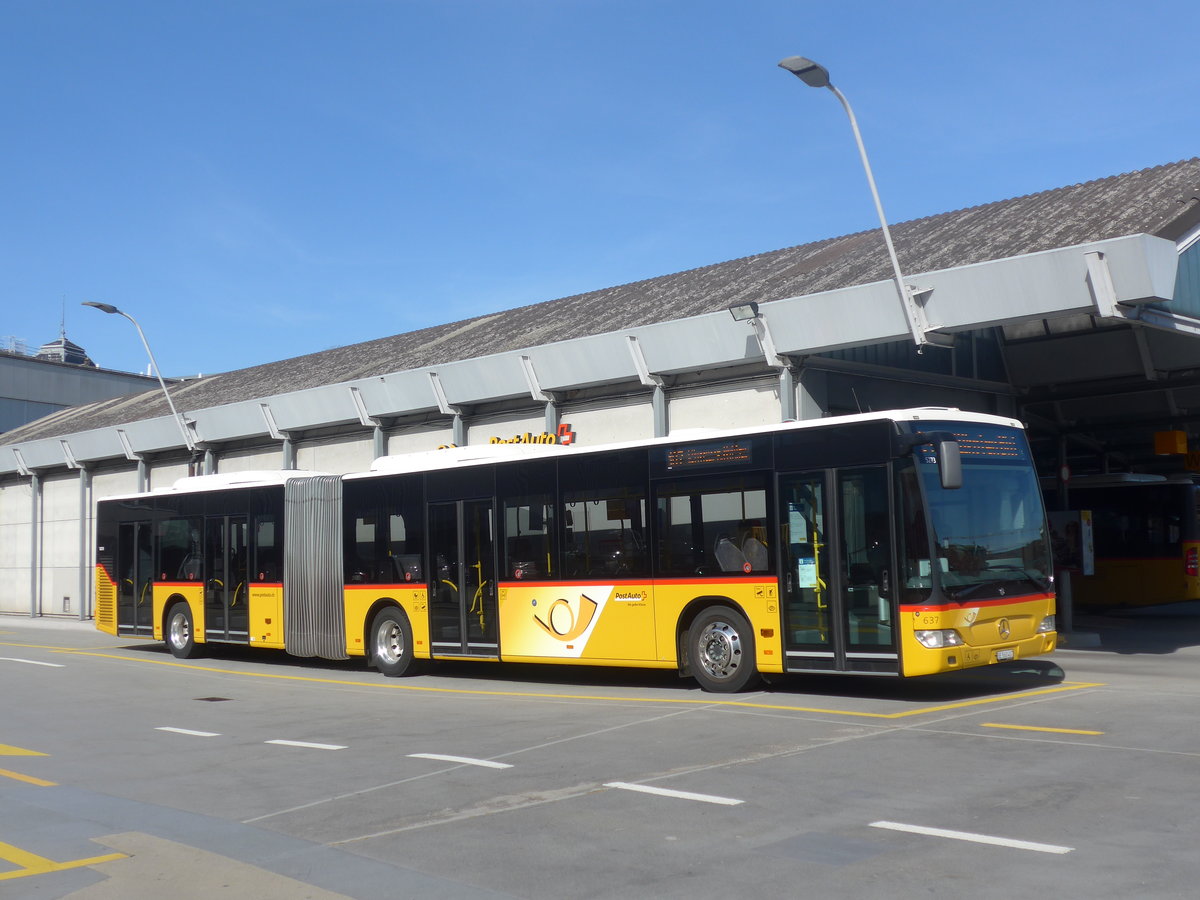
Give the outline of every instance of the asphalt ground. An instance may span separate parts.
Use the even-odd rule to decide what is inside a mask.
[[[1189,605],[1104,617],[1077,616],[1066,648],[1051,656],[934,679],[790,676],[739,696],[706,695],[671,672],[447,663],[413,678],[387,679],[357,662],[327,662],[231,648],[198,660],[176,661],[159,644],[111,638],[76,620],[0,617],[0,898],[361,898],[888,897],[1193,897],[1200,882],[1197,716],[1200,711],[1200,607]]]

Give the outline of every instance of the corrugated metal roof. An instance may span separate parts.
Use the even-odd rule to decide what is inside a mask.
[[[888,279],[892,272],[878,228],[680,272],[181,383],[171,389],[180,410],[200,409],[368,377],[479,357],[719,311],[736,302],[768,302]],[[893,225],[892,234],[903,271],[911,275],[1139,233],[1175,238],[1200,217],[1200,157]],[[4,435],[7,443],[42,439],[170,414],[160,392],[154,392],[67,409]]]

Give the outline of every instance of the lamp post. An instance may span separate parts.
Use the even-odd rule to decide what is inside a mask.
[[[193,457],[196,452],[196,447],[183,418],[177,410],[171,397],[149,344],[140,325],[134,317],[109,304],[96,302],[84,302],[80,305],[95,308],[107,314],[119,315],[129,320],[135,327],[147,353],[152,367],[160,385],[172,414],[175,418],[186,446]]]
[[[882,232],[892,267],[896,287],[911,335],[920,353],[926,345],[952,346],[952,336],[932,334],[922,306],[915,299],[913,289],[906,285],[904,280],[865,148],[852,107],[843,93],[831,83],[828,70],[812,60],[797,55],[783,60],[777,65],[793,74],[810,87],[827,88],[836,96],[847,113],[881,225]]]

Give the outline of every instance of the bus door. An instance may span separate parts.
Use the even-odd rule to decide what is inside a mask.
[[[121,522],[118,527],[118,542],[116,560],[118,632],[122,634],[153,634],[153,556],[152,527],[149,521]]]
[[[205,639],[211,641],[248,642],[248,516],[210,516],[205,519],[204,552],[205,592]]]
[[[429,547],[431,650],[434,655],[468,655],[498,657],[497,596],[494,563],[494,515],[491,498],[430,503]]]
[[[783,556],[781,578],[787,669],[793,671],[852,671],[894,673],[900,671],[895,634],[894,571],[888,473],[884,465],[782,475],[779,482]]]

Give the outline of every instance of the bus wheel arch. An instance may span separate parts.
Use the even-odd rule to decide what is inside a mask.
[[[415,657],[415,647],[412,627],[406,612],[397,604],[390,602],[379,605],[367,619],[370,623],[366,633],[366,643],[368,663],[375,666],[384,676],[395,677],[416,673],[418,667]]]
[[[734,601],[723,598],[702,598],[702,602],[688,607],[689,616],[680,617],[679,633],[680,649],[680,670],[694,678],[703,690],[727,694],[745,690],[758,683],[760,677],[756,663],[754,634],[748,617]]]
[[[702,597],[695,600],[685,609],[679,620],[677,635],[679,654],[680,673],[694,678],[704,690],[712,692],[739,692],[757,683],[760,677],[757,670],[754,634],[748,617],[733,600],[722,597]]]
[[[168,648],[176,658],[189,659],[200,655],[200,648],[196,638],[194,619],[190,605],[186,599],[179,595],[174,595],[168,601],[164,609],[163,624],[163,635]]]

